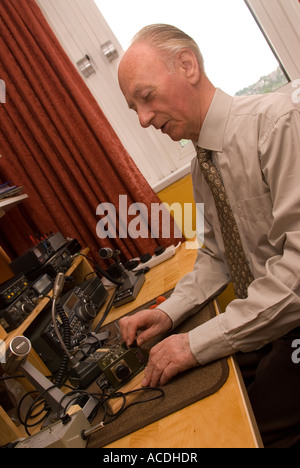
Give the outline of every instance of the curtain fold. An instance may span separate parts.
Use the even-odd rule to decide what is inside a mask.
[[[151,226],[151,204],[161,203],[126,151],[81,77],[62,48],[34,0],[0,0],[0,78],[6,83],[6,102],[0,105],[0,183],[11,179],[15,185],[22,185],[29,198],[22,207],[15,208],[0,220],[1,243],[14,255],[19,255],[32,246],[28,237],[32,234],[61,231],[66,237],[76,237],[83,246],[89,246],[95,258],[100,247],[110,247],[119,249],[126,260],[148,252],[152,253],[158,245],[168,246],[182,240],[175,235],[176,229],[171,217],[171,236],[163,239],[161,226],[159,239],[152,239],[150,228],[145,238],[114,238],[99,239],[95,230],[99,219],[96,215],[97,206],[109,202],[115,207],[117,215],[117,235],[122,214],[119,210],[119,195],[126,195],[128,207],[136,203],[146,205],[148,215],[144,222],[146,226]],[[128,225],[130,215],[124,222]]]

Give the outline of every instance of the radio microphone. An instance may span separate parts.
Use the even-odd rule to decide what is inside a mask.
[[[65,281],[65,275],[62,273],[58,273],[56,277],[53,289],[53,299],[56,300],[58,299],[61,294],[62,293]]]
[[[121,252],[118,250],[114,250],[110,248],[102,248],[99,250],[99,254],[101,258],[114,258],[119,256]]]

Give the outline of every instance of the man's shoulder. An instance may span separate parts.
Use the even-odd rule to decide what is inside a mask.
[[[243,96],[234,96],[231,112],[231,115],[244,115],[265,116],[269,121],[275,122],[283,116],[293,111],[297,111],[300,112],[300,105],[295,98],[294,90],[290,90],[287,92],[278,92],[261,95]]]

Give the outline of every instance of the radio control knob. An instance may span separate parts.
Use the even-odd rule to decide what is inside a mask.
[[[76,314],[79,319],[84,322],[88,322],[92,320],[96,317],[96,313],[95,308],[87,303],[84,303],[86,304],[80,306],[77,311]]]
[[[25,302],[27,303],[22,304],[21,309],[23,312],[23,313],[27,314],[31,313],[33,309],[32,310],[32,306],[29,302]]]
[[[115,373],[119,380],[120,379],[122,381],[126,379],[130,376],[130,370],[128,366],[122,363],[120,364],[118,364],[115,369]]]

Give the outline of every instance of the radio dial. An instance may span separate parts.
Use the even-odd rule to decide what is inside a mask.
[[[119,363],[115,368],[115,373],[118,379],[122,381],[127,379],[130,375],[130,373],[131,373],[129,368],[126,364],[122,363]]]
[[[79,307],[76,314],[78,318],[82,320],[84,322],[88,322],[95,318],[96,316],[96,314],[95,307],[91,304],[86,301],[84,301],[84,304],[79,306]]]
[[[33,309],[31,308],[33,307],[32,304],[29,303],[29,302],[25,302],[27,303],[22,304],[21,309],[25,314],[30,313],[31,313]]]

